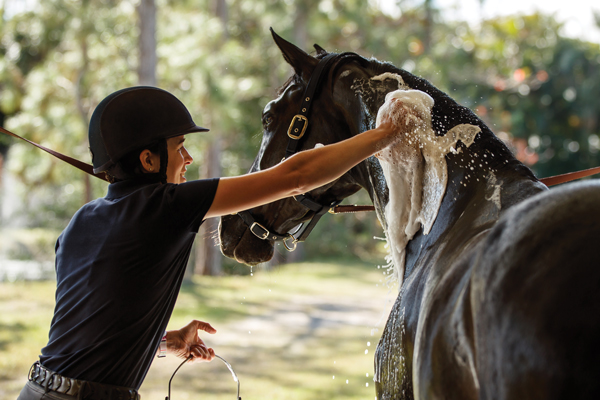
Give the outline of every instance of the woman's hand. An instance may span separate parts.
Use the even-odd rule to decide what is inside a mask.
[[[206,346],[198,334],[199,329],[213,335],[217,331],[209,323],[196,320],[192,321],[179,330],[167,331],[167,353],[175,355],[180,358],[186,359],[192,355],[192,362],[199,361],[212,361],[215,356],[214,350]]]

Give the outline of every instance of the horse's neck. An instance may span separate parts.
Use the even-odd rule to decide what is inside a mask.
[[[435,242],[443,233],[453,229],[460,231],[462,240],[467,240],[485,227],[493,225],[504,209],[543,189],[527,168],[514,159],[508,150],[493,134],[489,128],[468,109],[458,104],[448,96],[425,80],[403,71],[389,67],[390,71],[373,73],[369,70],[361,70],[363,74],[354,80],[352,87],[364,109],[355,125],[373,129],[378,110],[382,105],[387,92],[401,88],[411,88],[423,91],[433,97],[435,104],[432,115],[431,127],[438,137],[431,136],[429,142],[446,147],[441,160],[435,152],[433,157],[425,155],[420,163],[409,163],[381,166],[375,160],[369,164],[372,195],[378,214],[386,233],[399,280],[405,275],[403,269],[410,273],[418,262],[421,251],[415,252],[426,241],[431,246],[441,245]],[[482,130],[473,148],[462,147],[463,154],[448,154],[455,150],[457,140],[463,142],[473,139],[473,128]],[[448,159],[447,177],[440,176],[440,168],[432,165]],[[460,216],[470,219],[468,223],[455,225]],[[437,184],[427,186],[423,181],[431,181],[431,177],[438,180]]]
[[[352,123],[359,131],[374,128],[376,115],[384,101],[386,93],[401,88],[414,88],[428,93],[435,101],[431,124],[434,134],[429,142],[446,147],[442,159],[425,155],[419,163],[408,163],[383,166],[374,158],[364,163],[369,175],[368,181],[363,179],[360,184],[369,192],[386,233],[396,270],[396,275],[400,281],[416,267],[426,255],[421,253],[421,249],[436,249],[443,245],[440,240],[446,232],[456,232],[459,241],[467,241],[486,227],[493,225],[503,210],[542,189],[529,170],[513,158],[509,151],[475,115],[425,80],[403,71],[389,67],[390,72],[373,73],[368,69],[353,69],[343,75],[353,79],[350,88],[355,96],[344,95],[339,98],[340,103],[351,110]],[[455,150],[458,138],[464,144],[466,140],[474,139],[472,127],[481,130],[478,141],[471,149],[462,148],[463,154],[447,154]],[[440,170],[434,164],[448,159],[448,168],[446,177],[440,175]],[[441,184],[428,186],[422,182],[433,177]],[[430,162],[428,166],[424,159],[428,157]],[[458,127],[454,135],[448,135]],[[356,99],[348,104],[348,99]]]
[[[377,215],[377,217],[382,225],[384,231],[387,230],[387,222],[385,218],[384,210],[389,201],[389,192],[383,170],[380,163],[374,156],[365,161],[365,164],[367,168],[368,180],[366,180],[363,187],[367,190],[375,208]]]
[[[431,260],[439,256],[444,249],[456,249],[452,254],[457,254],[476,237],[493,226],[506,210],[527,198],[547,189],[544,185],[534,179],[527,168],[514,159],[503,161],[492,166],[484,161],[479,162],[479,157],[473,158],[473,153],[483,154],[484,149],[469,149],[462,154],[448,156],[448,184],[436,220],[429,233],[425,235],[421,229],[406,246],[404,278],[406,278],[428,264],[425,260]],[[502,163],[505,167],[497,167]]]

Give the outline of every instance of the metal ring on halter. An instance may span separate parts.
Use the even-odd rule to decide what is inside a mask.
[[[289,234],[288,235],[283,241],[282,240],[284,246],[289,252],[293,252],[296,249],[298,241],[293,235]],[[292,239],[292,243],[293,247],[290,247],[286,241],[290,239]]]

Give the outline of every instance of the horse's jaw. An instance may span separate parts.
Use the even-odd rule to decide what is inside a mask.
[[[445,155],[451,152],[457,153],[458,140],[468,147],[472,144],[481,128],[471,125],[465,124],[454,127],[442,137],[436,136],[431,126],[431,109],[433,105],[433,99],[423,92],[411,90],[400,90],[388,94],[384,105],[380,108],[377,119],[377,126],[384,120],[392,121],[398,133],[398,140],[378,154],[384,176],[389,188],[389,201],[385,207],[384,214],[386,222],[386,236],[394,269],[394,276],[398,281],[400,288],[404,277],[406,248],[408,243],[421,228],[426,236],[434,224],[445,193],[448,179],[448,173]]]

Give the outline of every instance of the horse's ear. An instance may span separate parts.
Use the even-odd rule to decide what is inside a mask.
[[[301,49],[277,35],[271,27],[270,29],[275,42],[281,51],[285,60],[292,66],[296,73],[307,81],[319,60],[313,57]]]
[[[313,45],[317,52],[317,55],[326,54],[327,52],[327,51],[317,44],[315,44]]]

